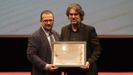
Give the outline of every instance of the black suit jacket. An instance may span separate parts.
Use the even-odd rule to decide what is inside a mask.
[[[98,59],[101,53],[101,49],[102,50],[100,46],[99,40],[98,40],[96,32],[94,27],[90,26],[91,25],[86,25],[82,23],[78,26],[79,30],[79,34],[80,36],[75,38],[79,39],[74,41],[86,41],[87,43],[87,55],[86,53],[87,57],[86,55],[87,60],[85,60],[90,62],[90,66],[89,70],[85,71],[87,73],[84,75],[97,75],[98,72],[97,71],[96,62]],[[71,27],[71,25],[67,25],[63,27],[61,31],[61,40],[64,41],[71,41],[70,38],[72,32]]]
[[[32,63],[32,75],[55,75],[53,71],[52,73],[47,71],[45,68],[46,64],[50,64],[51,62],[51,50],[50,45],[49,43],[46,35],[42,29],[41,27],[40,29],[33,33],[31,38],[29,38],[27,52],[27,56],[28,60]],[[54,36],[56,41],[60,40],[59,39],[59,37],[58,33],[57,33],[54,31],[52,31],[52,32]]]

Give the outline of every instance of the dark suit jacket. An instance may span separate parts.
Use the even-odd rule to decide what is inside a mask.
[[[101,53],[101,49],[102,50],[100,46],[99,40],[98,40],[96,32],[94,27],[90,26],[91,25],[86,25],[82,23],[78,26],[79,30],[79,35],[81,36],[77,37],[76,38],[78,39],[73,41],[86,41],[87,43],[87,55],[86,53],[87,57],[86,55],[87,60],[85,60],[90,62],[90,66],[89,70],[85,71],[87,73],[84,75],[97,75],[98,72],[97,71],[96,62],[98,59]],[[71,41],[70,38],[72,32],[71,27],[71,25],[67,25],[63,27],[61,31],[61,40],[64,41]],[[80,74],[79,72],[77,75],[79,74],[80,75]],[[81,74],[82,75],[83,75],[83,73]]]
[[[27,52],[27,56],[28,60],[32,63],[32,75],[55,75],[54,72],[48,72],[45,68],[45,67],[47,63],[50,64],[51,62],[51,49],[46,35],[42,29],[41,27],[40,29],[33,33],[32,37],[30,39],[29,37]],[[53,34],[55,38],[55,40],[59,40],[59,35],[54,31],[52,31]]]

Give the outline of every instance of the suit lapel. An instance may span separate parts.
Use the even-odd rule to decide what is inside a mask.
[[[68,27],[65,27],[62,35],[63,35],[62,40],[65,41],[69,41],[70,39],[70,32],[71,34],[70,30],[71,28],[69,24]]]
[[[59,36],[55,33],[57,32],[51,31],[53,34],[56,42],[57,41],[59,40]]]
[[[46,43],[47,47],[49,46],[50,49],[50,45],[49,42],[45,33],[42,29],[41,27],[40,29],[40,34],[43,40],[42,41]]]

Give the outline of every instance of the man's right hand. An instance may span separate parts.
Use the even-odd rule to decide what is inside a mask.
[[[52,64],[48,64],[48,69],[49,71],[53,71],[58,68],[58,67]]]

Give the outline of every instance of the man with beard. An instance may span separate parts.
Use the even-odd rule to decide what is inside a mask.
[[[54,24],[54,13],[53,15],[52,11],[48,10],[44,10],[40,15],[40,23],[41,25],[39,29],[33,33],[31,37],[29,38],[27,52],[27,57],[30,62],[32,65],[32,70],[31,74],[34,75],[59,75],[61,74],[57,68],[56,66],[51,63],[52,49],[52,43],[51,39],[52,37],[54,42],[55,41],[59,40],[59,34],[53,30],[52,29],[52,28]]]
[[[86,59],[87,57],[85,65],[79,68],[74,68],[76,67],[70,68],[66,68],[65,73],[65,74],[70,75],[98,75],[98,71],[96,66],[96,62],[98,59],[100,55],[102,50],[100,46],[99,40],[98,40],[96,32],[94,27],[89,25],[87,25],[83,23],[82,22],[84,18],[84,12],[79,4],[75,3],[71,4],[70,4],[67,9],[66,12],[66,16],[67,14],[68,19],[70,22],[70,24],[63,27],[62,26],[61,35],[61,41],[86,41],[86,50],[87,48],[86,55]]]

